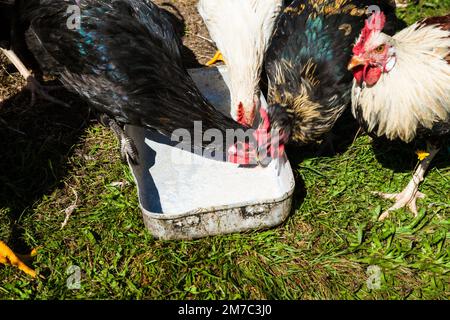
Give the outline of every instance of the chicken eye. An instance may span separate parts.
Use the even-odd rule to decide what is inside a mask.
[[[384,52],[385,48],[385,45],[383,44],[379,46],[374,50],[376,53],[380,53]]]

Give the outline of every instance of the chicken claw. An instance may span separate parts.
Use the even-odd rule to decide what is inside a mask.
[[[21,270],[32,277],[36,277],[36,272],[32,269],[30,268],[24,263],[22,261],[3,241],[0,241],[0,263],[5,264],[7,264],[18,267]],[[34,256],[36,253],[34,249],[29,256]]]
[[[31,101],[30,105],[32,106],[35,104],[36,100],[36,95],[40,95],[43,99],[52,103],[60,105],[67,108],[70,108],[70,105],[58,99],[53,97],[46,92],[48,91],[61,88],[61,86],[44,86],[39,83],[34,77],[30,75],[26,80],[27,80],[27,84],[26,88],[31,92]]]
[[[405,190],[400,193],[390,193],[374,192],[374,194],[381,197],[385,199],[394,200],[396,201],[395,204],[381,214],[378,221],[381,221],[385,219],[389,216],[390,212],[404,207],[408,207],[408,209],[414,214],[415,218],[418,214],[417,204],[416,203],[417,199],[423,199],[426,195],[418,191],[418,185],[413,187],[415,188],[409,187],[405,188]]]
[[[439,149],[429,145],[428,148],[428,152],[426,157],[419,157],[420,162],[417,167],[417,168],[408,184],[405,188],[401,193],[390,193],[374,192],[372,193],[383,198],[396,201],[395,204],[381,214],[379,218],[379,221],[386,219],[392,211],[405,207],[407,207],[414,214],[415,218],[418,214],[417,204],[416,203],[417,199],[421,199],[425,198],[425,194],[418,191],[420,183],[424,180],[425,174],[434,156],[438,153]]]
[[[110,128],[114,132],[118,139],[120,144],[121,158],[124,163],[126,163],[128,158],[133,164],[138,164],[139,155],[136,147],[133,140],[127,135],[119,124],[114,120],[105,114],[102,114],[99,119],[102,124]]]

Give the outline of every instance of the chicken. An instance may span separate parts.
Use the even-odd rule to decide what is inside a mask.
[[[407,206],[417,216],[417,199],[425,197],[418,189],[432,160],[450,133],[450,15],[425,19],[410,26],[391,36],[382,32],[386,21],[386,16],[382,12],[373,15],[366,23],[353,49],[353,56],[348,66],[355,76],[352,93],[352,112],[364,129],[376,137],[384,136],[391,140],[398,139],[408,143],[418,138],[426,138],[428,143],[428,155],[424,154],[411,180],[403,191],[397,194],[376,193],[384,198],[396,200],[394,205],[382,213],[379,219],[383,220],[394,210]]]
[[[150,1],[132,0],[99,1],[89,0],[80,0],[81,24],[79,29],[71,30],[66,27],[68,16],[66,12],[66,2],[62,0],[42,0],[38,1],[28,1],[24,8],[24,18],[29,20],[30,27],[26,34],[27,44],[40,64],[42,69],[56,74],[68,89],[80,95],[87,100],[102,114],[103,123],[108,124],[119,136],[125,156],[135,162],[139,161],[132,142],[121,129],[125,123],[155,129],[164,134],[170,136],[178,129],[186,129],[192,137],[212,129],[217,129],[221,135],[213,141],[206,139],[190,139],[191,144],[221,153],[232,152],[228,160],[235,162],[246,158],[246,154],[256,155],[256,149],[262,149],[258,142],[268,145],[260,138],[265,135],[264,130],[257,130],[253,132],[251,144],[237,141],[237,145],[251,149],[239,149],[241,154],[236,156],[235,139],[228,139],[227,130],[239,130],[247,132],[248,127],[240,124],[216,110],[201,94],[193,81],[183,66],[180,53],[181,41],[164,13]],[[262,117],[260,129],[269,128],[268,118]],[[196,122],[201,123],[201,128],[197,128]]]
[[[22,76],[27,82],[27,87],[32,93],[31,105],[35,104],[36,95],[38,95],[47,101],[61,105],[65,107],[69,107],[68,105],[60,100],[53,97],[46,92],[54,88],[51,87],[46,87],[41,85],[35,78],[16,53],[22,50],[21,43],[23,40],[23,35],[17,22],[18,22],[20,13],[18,9],[21,5],[21,2],[27,0],[0,0],[0,50],[16,68]]]
[[[260,106],[260,90],[259,85],[265,52],[266,52],[276,19],[281,9],[282,0],[200,0],[198,4],[198,10],[208,28],[210,35],[220,51],[213,60],[223,59],[227,65],[230,77],[231,105],[231,114],[234,119],[241,123],[251,126]]]
[[[336,121],[350,103],[351,97],[352,75],[346,68],[346,64],[351,56],[351,47],[364,23],[368,6],[375,4],[388,12],[394,22],[389,25],[392,31],[396,28],[396,21],[394,8],[389,1],[341,1],[337,0],[311,1],[302,1],[296,0],[286,7],[278,20],[272,40],[266,56],[266,71],[268,76],[269,88],[268,101],[270,106],[269,113],[275,113],[279,115],[271,121],[273,126],[284,130],[285,136],[290,137],[290,141],[299,145],[304,145],[321,141],[332,128]],[[277,112],[273,109],[282,109]],[[281,115],[284,110],[285,116]]]

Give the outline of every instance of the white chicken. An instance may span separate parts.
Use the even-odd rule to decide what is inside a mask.
[[[230,78],[231,104],[231,115],[237,122],[252,126],[257,110],[260,105],[260,95],[259,82],[266,50],[270,40],[276,19],[281,10],[283,0],[200,0],[198,4],[198,10],[204,21],[214,42],[221,53],[227,65]]]
[[[383,12],[375,13],[367,21],[353,49],[353,56],[348,66],[354,76],[352,95],[352,112],[363,128],[374,137],[384,136],[391,140],[399,139],[408,143],[418,138],[427,139],[429,152],[417,152],[420,161],[411,180],[401,193],[387,193],[375,192],[379,196],[396,201],[394,205],[383,213],[379,219],[384,220],[393,211],[407,206],[416,216],[418,212],[416,201],[426,196],[418,190],[432,159],[445,144],[450,134],[450,15],[428,18],[418,22],[402,30],[391,37],[382,32],[386,19]]]

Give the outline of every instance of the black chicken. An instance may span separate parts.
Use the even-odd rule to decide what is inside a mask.
[[[350,103],[351,98],[352,76],[345,65],[352,54],[351,47],[364,23],[369,6],[376,5],[391,17],[387,30],[393,34],[398,21],[395,16],[395,8],[387,1],[359,0],[339,0],[307,1],[295,0],[287,7],[279,18],[266,59],[266,70],[269,81],[268,97],[273,126],[285,131],[285,137],[290,136],[292,142],[302,145],[320,141],[331,129],[336,121]]]
[[[76,92],[89,101],[104,117],[105,123],[111,126],[121,139],[123,151],[136,161],[136,155],[131,143],[122,130],[124,123],[152,128],[170,136],[176,129],[185,128],[194,136],[194,121],[201,121],[203,130],[216,129],[223,133],[223,141],[214,141],[215,151],[221,144],[223,150],[229,150],[236,141],[225,141],[227,129],[237,130],[246,128],[218,111],[205,100],[183,66],[180,53],[181,41],[164,13],[150,1],[132,0],[99,1],[89,0],[79,0],[80,15],[80,27],[74,29],[68,28],[67,23],[71,16],[67,11],[68,1],[59,0],[21,1],[20,16],[21,25],[29,26],[26,32],[26,42],[44,71],[55,74],[69,90]],[[243,157],[235,157],[234,161],[245,162]],[[263,131],[257,129],[255,136],[264,135]],[[210,146],[210,141],[202,141],[203,147]],[[251,150],[247,149],[245,154],[256,154]],[[254,151],[258,144],[253,141]]]

